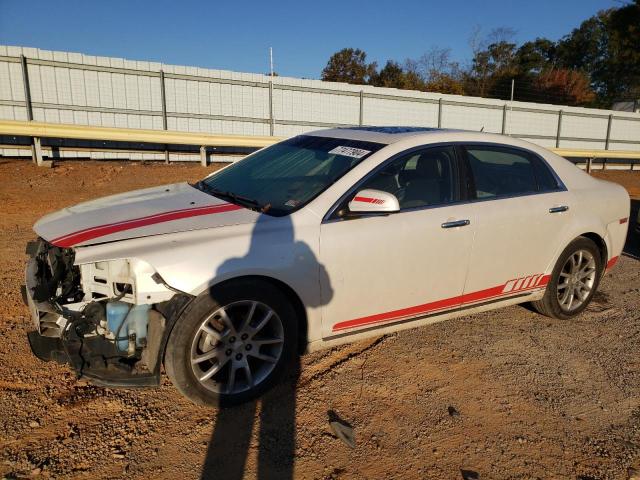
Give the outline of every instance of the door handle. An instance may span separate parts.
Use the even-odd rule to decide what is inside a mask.
[[[557,206],[549,208],[549,213],[560,213],[569,210],[569,207],[565,205],[561,205],[563,206]]]
[[[466,226],[470,224],[470,221],[467,219],[463,220],[450,221],[442,223],[441,226],[443,228],[450,228]]]

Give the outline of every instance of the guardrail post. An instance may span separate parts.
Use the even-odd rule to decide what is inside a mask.
[[[208,158],[206,148],[206,146],[201,146],[200,149],[200,164],[205,167],[208,166]]]
[[[269,116],[270,132],[270,136],[274,136],[274,131],[275,123],[274,116],[273,93],[273,82],[271,79],[269,82]]]
[[[166,102],[165,78],[163,70],[160,70],[160,80],[161,100],[162,110],[163,130],[167,130],[168,128]],[[165,145],[165,163],[168,164],[170,163],[169,152],[168,147],[169,146]]]
[[[28,121],[33,121],[33,112],[28,71],[27,58],[23,55],[21,55],[21,62],[26,112]],[[41,139],[38,137],[31,137],[31,143],[32,161],[39,166],[44,166],[51,167],[53,163],[52,161],[44,161],[42,152]]]
[[[591,169],[592,161],[593,159],[589,157],[590,158],[587,158],[586,168],[586,172],[590,174],[591,173]]]
[[[438,128],[442,128],[442,111],[443,105],[442,98],[439,98],[438,103],[438,111],[437,126]]]
[[[556,148],[559,148],[560,144],[561,134],[562,120],[563,112],[561,109],[558,114],[557,130],[556,141]]]
[[[605,150],[609,150],[610,137],[611,131],[612,126],[613,116],[611,113],[608,117],[607,131],[606,135],[605,144]]]
[[[364,94],[363,90],[360,90],[359,95],[359,126],[363,125],[364,105]]]

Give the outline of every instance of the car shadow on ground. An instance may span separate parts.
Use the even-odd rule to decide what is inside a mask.
[[[280,383],[257,400],[235,407],[221,407],[217,409],[215,425],[207,450],[201,474],[201,480],[223,479],[227,480],[243,479],[249,459],[257,449],[256,468],[256,478],[263,480],[273,479],[284,480],[293,479],[296,441],[296,389],[300,370],[299,355],[285,373]],[[263,214],[259,217],[253,230],[249,250],[243,257],[230,259],[218,268],[217,273],[242,270],[246,265],[259,266],[266,265],[265,258],[277,255],[285,265],[297,271],[317,271],[319,277],[311,280],[323,286],[322,300],[306,302],[308,307],[318,307],[332,299],[333,291],[326,270],[306,243],[296,238],[290,216],[274,218]],[[306,330],[299,333],[301,350],[306,344]]]
[[[631,202],[631,210],[628,225],[628,229],[627,238],[623,250],[623,254],[640,261],[640,232],[636,231],[637,225],[638,212],[640,209],[640,200],[632,199]]]

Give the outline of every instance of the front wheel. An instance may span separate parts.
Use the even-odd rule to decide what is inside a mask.
[[[185,311],[175,325],[168,342],[165,358],[166,371],[172,382],[185,396],[196,403],[211,406],[223,406],[240,404],[260,395],[276,383],[296,355],[297,335],[297,322],[294,309],[280,290],[268,283],[247,280],[230,283],[213,289],[208,293],[197,298]]]
[[[533,307],[541,314],[558,319],[566,319],[574,317],[583,311],[589,304],[599,284],[603,268],[602,258],[598,249],[593,241],[585,237],[579,237],[568,245],[559,258],[554,268],[544,296],[541,300],[532,303]]]

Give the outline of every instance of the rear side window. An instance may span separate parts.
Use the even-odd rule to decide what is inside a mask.
[[[508,148],[484,146],[472,146],[466,148],[468,163],[472,174],[476,198],[480,199],[487,198],[516,195],[556,190],[558,185],[553,175],[540,160],[525,152]]]

